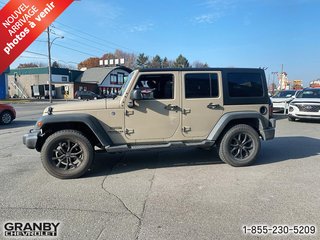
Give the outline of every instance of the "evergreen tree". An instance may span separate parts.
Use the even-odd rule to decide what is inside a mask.
[[[159,55],[157,55],[154,57],[153,58],[150,64],[150,67],[155,68],[162,68],[162,60]]]
[[[190,65],[187,59],[181,54],[177,57],[177,58],[174,63],[174,66],[180,68],[186,68],[190,67]]]
[[[60,64],[56,61],[55,60],[52,64],[52,67],[55,68],[60,68]]]
[[[140,68],[147,68],[149,64],[149,57],[147,56],[143,53],[142,53],[138,55],[137,60],[137,66]]]

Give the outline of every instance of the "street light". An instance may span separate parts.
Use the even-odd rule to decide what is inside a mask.
[[[52,102],[52,79],[51,62],[51,48],[54,41],[59,38],[63,39],[64,38],[63,36],[59,36],[55,38],[50,42],[50,27],[47,28],[47,33],[48,53],[48,65],[49,83],[49,100],[51,104]]]

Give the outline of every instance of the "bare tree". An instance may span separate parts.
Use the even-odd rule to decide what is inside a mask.
[[[193,67],[198,68],[208,68],[209,67],[207,63],[205,63],[198,61],[194,61],[192,65]]]
[[[39,67],[39,65],[35,63],[20,63],[17,68],[34,68]]]
[[[124,58],[125,62],[124,61],[124,66],[128,67],[129,68],[134,69],[136,66],[136,59],[137,59],[136,55],[132,53],[128,53],[120,50],[118,49],[117,49],[114,54],[115,57],[119,59]]]

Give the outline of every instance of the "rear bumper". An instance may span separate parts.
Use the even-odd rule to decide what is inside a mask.
[[[272,118],[272,119],[269,120],[269,124],[268,128],[263,128],[265,129],[260,130],[260,133],[264,141],[265,140],[269,140],[274,139],[275,135],[276,121],[276,120]]]
[[[27,146],[26,147],[30,149],[35,149],[36,147],[36,143],[37,145],[38,138],[41,133],[41,131],[39,130],[30,130],[30,132],[29,133],[24,135],[23,138],[23,144]]]

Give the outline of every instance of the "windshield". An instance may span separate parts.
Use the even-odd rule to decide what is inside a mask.
[[[120,96],[124,95],[123,94],[126,90],[126,89],[130,82],[132,78],[132,77],[137,70],[134,71],[133,71],[128,75],[128,79],[127,80],[122,86],[118,94]]]
[[[281,91],[277,93],[272,97],[277,98],[288,98],[294,96],[295,92],[296,91]]]
[[[305,89],[307,90],[303,90],[297,97],[298,98],[320,98],[320,89]]]

